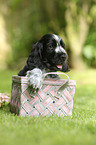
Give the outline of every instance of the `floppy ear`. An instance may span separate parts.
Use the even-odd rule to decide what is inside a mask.
[[[35,55],[39,55],[40,57],[41,59],[42,57],[43,44],[39,42],[37,42],[33,47]]]

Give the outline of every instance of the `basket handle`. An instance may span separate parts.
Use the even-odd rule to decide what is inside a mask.
[[[62,74],[66,76],[67,77],[67,81],[57,90],[57,94],[61,94],[64,89],[65,89],[69,82],[69,80],[70,80],[68,75],[64,73],[54,72],[49,72],[51,73],[46,73],[45,72],[44,77],[49,74],[58,74],[56,75],[61,74]],[[56,96],[55,95],[55,97],[56,97]],[[58,98],[58,97],[57,96],[57,98]]]

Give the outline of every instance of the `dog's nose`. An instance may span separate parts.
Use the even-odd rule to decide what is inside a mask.
[[[62,59],[65,59],[67,57],[66,53],[63,53],[61,56]]]

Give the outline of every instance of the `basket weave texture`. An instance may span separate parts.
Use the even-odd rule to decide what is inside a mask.
[[[12,91],[10,105],[10,111],[18,115],[25,116],[25,115],[36,116],[38,117],[39,115],[44,116],[50,116],[54,114],[58,115],[59,116],[63,116],[72,115],[73,103],[73,97],[74,99],[76,81],[74,80],[70,80],[66,87],[63,90],[60,94],[58,93],[57,93],[59,88],[63,85],[62,84],[66,83],[66,80],[62,79],[58,80],[52,79],[45,79],[43,82],[42,88],[40,89],[36,92],[34,92],[34,89],[30,86],[28,84],[28,79],[27,77],[13,76],[12,79]]]

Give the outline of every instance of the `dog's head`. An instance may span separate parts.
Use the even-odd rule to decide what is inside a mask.
[[[39,57],[40,55],[43,64],[45,68],[50,70],[51,71],[55,71],[59,70],[64,71],[68,71],[67,58],[67,54],[65,50],[65,45],[62,39],[58,36],[54,34],[47,34],[43,36],[34,46],[34,48],[35,48],[39,49],[37,50],[39,53]]]

